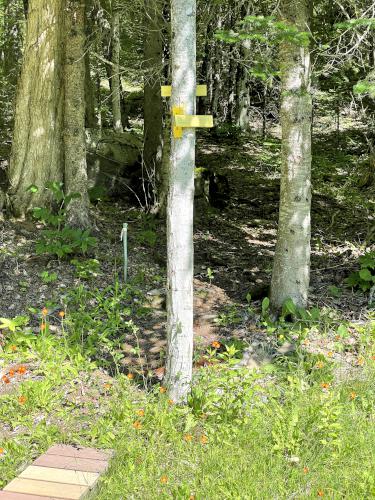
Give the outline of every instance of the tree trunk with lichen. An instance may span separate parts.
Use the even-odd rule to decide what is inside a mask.
[[[65,51],[64,82],[65,99],[64,104],[64,131],[63,135],[65,168],[65,193],[79,193],[80,197],[72,200],[67,209],[67,221],[69,226],[83,229],[90,226],[89,213],[89,200],[87,190],[88,184],[86,158],[85,127],[85,6],[85,0],[67,0],[65,13],[66,35]]]
[[[9,171],[9,193],[14,212],[17,216],[24,216],[32,207],[48,205],[51,195],[44,188],[47,182],[63,180],[62,164],[63,160],[62,141],[63,113],[62,71],[63,63],[63,18],[64,12],[62,0],[30,0],[29,5],[23,62],[17,90],[14,131]],[[38,185],[39,191],[33,194],[26,189],[31,185]]]
[[[183,129],[182,138],[171,137],[170,174],[167,215],[167,237],[168,251],[167,274],[167,325],[168,349],[166,371],[166,380],[170,398],[177,403],[186,403],[190,389],[192,377],[193,332],[193,216],[194,194],[195,142],[195,128]],[[195,114],[196,104],[196,0],[171,0],[172,48],[172,88],[171,107],[182,107],[185,114],[190,115]]]
[[[273,311],[278,313],[287,299],[292,299],[295,304],[304,308],[307,304],[310,270],[310,237],[311,229],[310,218],[311,196],[311,131],[312,103],[310,87],[310,58],[309,47],[298,45],[289,41],[283,41],[280,48],[281,92],[282,162],[279,219],[278,231],[272,278],[270,299]],[[308,0],[282,0],[281,4],[282,20],[302,32],[309,32],[309,19]]]

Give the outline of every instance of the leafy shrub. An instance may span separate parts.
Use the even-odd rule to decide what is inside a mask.
[[[46,189],[50,190],[54,202],[57,207],[56,211],[43,207],[34,208],[33,213],[34,218],[40,221],[45,225],[50,227],[50,229],[44,229],[36,245],[36,250],[37,254],[50,254],[55,255],[60,259],[72,254],[85,254],[88,250],[96,245],[96,239],[91,235],[90,230],[75,229],[66,225],[67,209],[71,201],[80,197],[80,193],[73,193],[65,194],[63,190],[63,183],[57,182],[51,182],[46,185]],[[27,189],[33,193],[37,192],[39,188],[33,184]]]
[[[370,290],[375,284],[375,251],[370,252],[359,258],[359,261],[361,268],[360,270],[351,274],[346,280],[346,284],[354,288],[359,288],[364,291]]]

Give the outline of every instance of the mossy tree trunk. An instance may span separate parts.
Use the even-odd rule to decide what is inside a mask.
[[[271,306],[276,313],[290,297],[297,306],[305,307],[307,303],[310,271],[310,236],[311,230],[310,217],[311,195],[311,130],[312,102],[310,88],[310,55],[308,47],[285,41],[280,46],[281,92],[282,162],[280,203],[278,232],[271,286]],[[282,18],[285,23],[295,26],[302,32],[308,32],[309,20],[308,0],[282,0],[281,4]]]
[[[65,51],[64,82],[65,97],[64,108],[64,132],[63,136],[64,142],[65,176],[65,192],[70,193],[77,192],[81,196],[72,200],[68,207],[67,216],[67,222],[71,227],[86,228],[90,226],[89,215],[89,202],[87,190],[88,183],[87,176],[85,135],[85,16],[85,0],[67,0],[65,13],[66,35]]]
[[[63,157],[62,144],[63,114],[62,72],[63,62],[63,19],[64,9],[63,0],[30,0],[29,5],[23,63],[17,91],[14,132],[9,172],[10,198],[16,215],[23,216],[34,206],[43,206],[48,204],[50,195],[44,188],[48,181],[63,181]],[[32,194],[26,190],[32,184],[39,186],[39,192]]]

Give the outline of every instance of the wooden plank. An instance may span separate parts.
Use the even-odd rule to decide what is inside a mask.
[[[90,489],[86,486],[65,484],[43,481],[32,480],[30,479],[16,478],[7,485],[4,489],[4,491],[10,491],[20,493],[28,493],[36,495],[55,497],[60,499],[79,500]]]
[[[63,445],[55,445],[47,450],[46,454],[51,455],[67,456],[71,457],[91,459],[102,460],[108,460],[113,454],[113,452],[109,450],[97,450],[93,448],[88,448],[79,446]]]
[[[99,473],[103,472],[107,469],[108,465],[108,461],[87,459],[73,457],[69,457],[54,455],[45,454],[40,457],[34,461],[32,465],[37,466],[61,469],[65,469],[78,471],[91,472],[95,472]]]
[[[36,466],[29,466],[18,476],[22,478],[38,480],[60,483],[64,483],[84,486],[93,487],[99,477],[98,473],[52,468]]]
[[[176,126],[186,128],[213,128],[213,115],[175,115],[175,122]]]
[[[20,493],[16,493],[7,491],[1,491],[0,489],[0,500],[59,500],[55,497],[34,495]]]

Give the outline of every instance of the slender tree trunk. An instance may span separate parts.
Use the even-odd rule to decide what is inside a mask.
[[[282,157],[281,188],[278,232],[271,287],[271,305],[274,311],[279,311],[286,299],[290,298],[298,306],[305,307],[307,302],[310,270],[310,235],[311,231],[310,220],[311,192],[311,128],[312,102],[310,90],[310,56],[308,47],[301,47],[284,41],[280,49],[281,79],[282,84],[281,95]],[[295,26],[301,31],[308,31],[308,0],[282,0],[281,5],[283,21]]]
[[[155,0],[145,0],[145,25],[144,48],[144,59],[147,66],[144,85],[144,136],[143,159],[146,168],[149,173],[154,173],[155,183],[155,211],[159,211],[160,207],[160,203],[165,197],[161,191],[163,187],[161,167],[163,152],[163,105],[160,88],[161,86],[161,73],[163,65],[163,49],[162,26],[163,22],[161,4]]]
[[[169,193],[168,198],[167,223],[168,253],[167,318],[168,350],[166,373],[166,379],[171,399],[177,402],[185,402],[189,393],[192,375],[193,331],[193,214],[194,192],[195,140],[195,129],[184,129],[182,138],[175,139],[172,132]],[[195,114],[196,86],[196,0],[172,0],[172,92],[171,105],[183,107],[184,114]]]
[[[89,215],[89,201],[87,191],[88,186],[86,156],[85,133],[85,24],[85,0],[67,0],[65,15],[66,27],[65,61],[64,74],[65,101],[64,112],[64,141],[65,163],[65,191],[69,193],[78,192],[81,197],[72,200],[68,207],[67,222],[72,227],[86,228],[90,226]]]
[[[49,203],[50,194],[43,188],[48,181],[62,181],[62,150],[63,104],[62,79],[63,47],[63,0],[30,0],[29,8],[23,62],[17,90],[14,133],[9,171],[10,197],[16,215],[22,216],[34,206],[43,206]],[[33,195],[27,191],[28,186],[38,185],[39,191]]]
[[[120,69],[120,13],[118,0],[112,0],[112,15],[111,38],[111,52],[113,65],[111,65],[111,88],[112,102],[113,124],[114,130],[117,132],[123,132],[121,112],[121,102]]]
[[[91,73],[90,48],[94,43],[96,36],[94,35],[92,15],[92,11],[93,5],[92,0],[86,0],[85,5],[86,35],[86,48],[84,58],[85,56],[85,92],[86,114],[86,119],[85,123],[87,128],[98,128],[98,119],[96,113],[97,100],[96,95],[96,86],[92,78]]]

